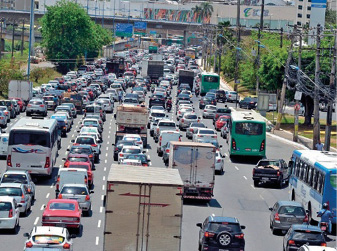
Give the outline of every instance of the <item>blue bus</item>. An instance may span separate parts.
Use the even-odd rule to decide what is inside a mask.
[[[289,166],[289,171],[291,174],[289,182],[290,190],[290,200],[301,202],[306,208],[308,210],[309,218],[317,221],[321,220],[317,216],[317,212],[321,210],[323,203],[327,203],[329,206],[329,210],[333,212],[334,216],[332,222],[335,229],[336,225],[336,213],[337,181],[337,153],[331,152],[324,152],[313,150],[294,150]]]

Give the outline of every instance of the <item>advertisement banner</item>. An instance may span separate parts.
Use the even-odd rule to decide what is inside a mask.
[[[133,35],[133,24],[121,23],[116,23],[116,28],[115,33],[117,37],[132,37]]]
[[[147,23],[145,22],[135,22],[134,25],[134,34],[138,34],[144,36],[146,35]]]
[[[164,21],[188,22],[201,23],[210,23],[210,16],[207,16],[203,17],[202,13],[194,12],[191,10],[178,10],[160,9],[144,8],[144,17],[147,19],[154,19]]]

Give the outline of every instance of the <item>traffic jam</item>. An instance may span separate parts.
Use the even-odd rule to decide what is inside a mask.
[[[227,174],[227,163],[250,162],[255,164],[250,178],[253,189],[289,189],[289,195],[269,206],[269,226],[271,233],[283,243],[277,250],[337,250],[330,246],[336,226],[336,159],[334,153],[309,150],[296,150],[286,159],[269,159],[266,154],[268,126],[265,119],[256,110],[256,101],[250,98],[241,99],[238,93],[222,86],[219,75],[205,72],[200,68],[201,46],[183,49],[181,45],[159,46],[154,50],[132,49],[120,52],[112,58],[100,58],[34,89],[31,83],[12,80],[9,84],[9,100],[0,100],[0,124],[3,129],[0,138],[0,154],[3,158],[0,185],[0,234],[9,238],[16,236],[17,247],[10,250],[95,250],[158,250],[253,250],[246,241],[246,227],[235,214],[227,214],[225,209],[215,215],[210,209],[206,218],[195,217],[193,225],[187,227],[199,232],[194,237],[193,249],[183,248],[184,232],[182,228],[186,206],[192,206],[196,209],[211,205],[216,199],[215,188]]]

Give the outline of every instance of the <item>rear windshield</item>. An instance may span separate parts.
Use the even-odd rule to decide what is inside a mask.
[[[240,123],[236,123],[235,128],[235,132],[236,134],[245,135],[262,135],[263,131],[263,124],[258,123],[246,122],[238,122]]]
[[[12,208],[12,204],[9,202],[0,202],[0,211],[10,211]]]
[[[138,101],[135,99],[126,99],[125,98],[124,103],[137,103],[138,105]]]
[[[189,126],[193,127],[202,128],[206,128],[206,126],[202,123],[193,123]]]
[[[230,114],[231,112],[231,110],[230,109],[222,108],[218,108],[217,111],[219,113],[226,113]]]
[[[171,127],[175,127],[175,123],[171,122],[159,122],[159,126]]]
[[[77,138],[76,143],[81,144],[93,144],[95,143],[93,138],[85,137],[80,137],[82,138]]]
[[[239,224],[222,222],[218,222],[214,223],[210,223],[209,229],[208,230],[212,232],[217,232],[217,233],[225,231],[231,233],[240,233],[241,231],[240,225]]]
[[[86,107],[86,109],[85,109],[87,113],[92,113],[99,112],[100,108],[99,110],[99,107],[89,106],[90,107]]]
[[[126,145],[131,146],[135,145],[134,141],[125,141],[123,142],[119,142],[117,143],[117,147],[126,146]]]
[[[83,148],[75,147],[77,148],[72,148],[70,151],[70,153],[83,154],[81,153],[86,154],[91,154],[92,152],[90,148]]]
[[[70,157],[67,159],[71,162],[87,162],[88,159],[85,157]]]
[[[54,202],[50,204],[49,207],[50,210],[64,210],[75,211],[75,204],[71,203],[64,203]]]
[[[136,154],[140,153],[142,151],[139,149],[123,149],[123,153]]]
[[[304,241],[315,241],[322,240],[323,238],[321,233],[317,232],[313,232],[299,231],[295,231],[293,235],[293,239]]]
[[[9,141],[9,145],[21,145],[19,144],[28,145],[36,145],[45,147],[49,147],[50,145],[50,134],[47,132],[41,132],[22,130],[13,130],[11,131],[10,132]],[[22,152],[18,149],[17,150],[18,152]]]
[[[84,187],[77,187],[65,186],[67,187],[63,187],[60,193],[63,194],[85,195],[89,194],[88,193],[86,188]]]
[[[29,104],[38,105],[42,104],[42,102],[40,101],[30,101]]]
[[[96,125],[99,123],[96,121],[85,121],[84,120],[83,125]]]
[[[0,187],[0,196],[22,196],[22,192],[21,188],[9,187]]]
[[[215,132],[211,130],[199,130],[199,134],[215,134]]]
[[[279,210],[279,214],[291,215],[298,216],[305,216],[305,211],[302,207],[294,206],[281,206]]]
[[[165,117],[165,113],[152,113],[151,116],[156,117]]]
[[[4,174],[2,178],[1,183],[16,183],[27,184],[27,179],[26,175],[22,174]]]
[[[88,170],[88,165],[83,165],[75,164],[71,164],[71,163],[70,161],[69,168],[77,168],[84,169]]]
[[[64,241],[64,237],[55,235],[51,235],[50,234],[46,235],[36,235],[32,236],[32,239],[35,244],[62,244]]]
[[[192,115],[186,115],[185,118],[188,119],[197,119],[197,115],[190,114]]]

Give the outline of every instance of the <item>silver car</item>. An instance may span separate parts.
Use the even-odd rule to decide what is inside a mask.
[[[206,105],[203,111],[202,116],[204,118],[214,118],[216,111],[216,106],[212,105]]]
[[[0,124],[1,128],[5,128],[7,125],[7,116],[6,116],[4,111],[0,111]]]
[[[185,113],[181,119],[179,121],[179,128],[180,130],[184,130],[189,127],[191,123],[195,122],[199,122],[200,118],[201,117],[198,117],[195,113],[191,112],[192,113]]]
[[[0,106],[0,111],[4,113],[3,114],[6,118],[7,123],[10,122],[10,112],[8,110],[7,106]]]
[[[47,116],[47,105],[43,99],[31,99],[28,104],[26,110],[26,116],[30,116],[33,114],[40,114],[44,116]]]
[[[237,102],[239,101],[239,97],[237,93],[238,92],[232,91],[225,91],[226,95],[226,101],[229,102]]]
[[[91,211],[91,199],[90,194],[95,192],[93,191],[89,191],[86,185],[84,184],[65,184],[61,189],[58,195],[58,198],[67,199],[73,199],[78,201],[79,205],[83,212],[83,214],[89,215]]]
[[[188,139],[192,139],[194,134],[195,133],[196,133],[199,128],[207,128],[205,124],[201,122],[192,122],[188,128],[186,130],[186,136]]]
[[[20,209],[20,213],[23,213],[26,217],[31,209],[32,203],[32,198],[31,193],[26,185],[18,183],[7,183],[5,184],[0,184],[0,196],[8,196],[14,198],[18,204],[22,206],[18,209]]]
[[[177,120],[179,120],[183,117],[185,113],[191,113],[195,110],[193,108],[189,107],[182,107],[182,108],[178,110],[177,115]]]

